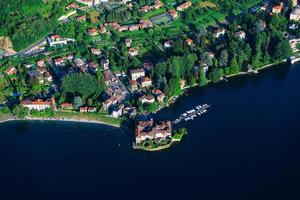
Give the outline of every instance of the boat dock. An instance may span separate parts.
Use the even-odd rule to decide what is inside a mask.
[[[181,114],[179,118],[172,122],[173,124],[177,124],[184,120],[185,121],[193,120],[194,119],[203,114],[207,112],[207,109],[211,106],[207,104],[202,104],[204,105],[198,105],[193,109],[186,111],[185,113]]]

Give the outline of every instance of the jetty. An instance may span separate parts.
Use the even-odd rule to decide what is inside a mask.
[[[207,109],[211,106],[208,104],[204,104],[202,105],[198,105],[194,108],[185,112],[184,113],[180,115],[180,117],[173,121],[172,124],[177,124],[184,120],[185,121],[193,120],[198,117],[207,112]]]

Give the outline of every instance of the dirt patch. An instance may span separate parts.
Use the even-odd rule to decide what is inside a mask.
[[[6,51],[7,53],[7,54],[11,55],[16,53],[17,52],[13,49],[13,45],[9,37],[0,36],[0,51],[1,49]]]

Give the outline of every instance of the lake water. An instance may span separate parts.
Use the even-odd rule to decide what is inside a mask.
[[[175,119],[183,112],[199,104],[208,103],[212,105],[208,113],[192,121],[182,123],[178,125],[188,128],[188,134],[182,142],[167,150],[159,152],[143,152],[131,149],[131,137],[126,130],[101,125],[59,122],[11,122],[0,124],[0,199],[9,200],[20,199],[63,200],[72,199],[200,199],[206,200],[215,199],[265,199],[300,199],[299,191],[300,185],[300,124],[299,120],[300,106],[300,65],[291,67],[283,65],[265,70],[258,75],[231,78],[229,82],[192,89],[188,92],[188,96],[181,97],[173,106],[158,113],[157,117],[161,119]]]

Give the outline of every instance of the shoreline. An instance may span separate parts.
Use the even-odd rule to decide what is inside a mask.
[[[14,118],[10,118],[6,119],[0,119],[0,124],[12,121],[45,121],[62,122],[69,122],[82,123],[86,123],[95,124],[111,126],[116,128],[120,128],[120,126],[119,125],[111,124],[105,122],[94,120],[85,120],[75,119],[57,118],[26,118],[22,119]]]

